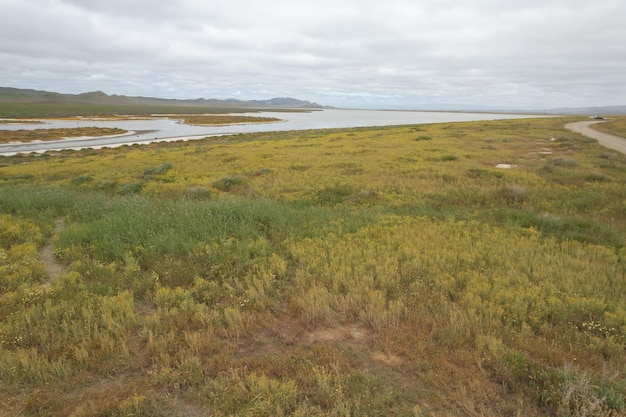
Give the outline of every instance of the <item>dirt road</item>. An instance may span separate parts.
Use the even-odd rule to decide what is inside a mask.
[[[626,155],[626,139],[621,137],[598,131],[591,128],[590,125],[597,123],[603,123],[600,121],[583,121],[581,122],[577,122],[566,124],[565,128],[574,132],[579,133],[590,138],[598,140],[599,144],[603,146],[620,152]]]

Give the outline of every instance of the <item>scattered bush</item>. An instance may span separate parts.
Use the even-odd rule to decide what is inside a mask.
[[[236,175],[234,176],[228,176],[214,182],[213,187],[219,190],[224,192],[231,191],[235,188],[242,186],[244,183],[244,177]]]
[[[610,178],[605,174],[601,172],[597,171],[593,171],[585,177],[585,180],[591,182],[605,182],[610,181]]]
[[[356,193],[351,194],[346,200],[347,203],[354,204],[371,204],[375,203],[379,200],[380,196],[377,191],[369,190],[363,190]]]
[[[124,184],[120,187],[117,193],[120,195],[126,195],[140,193],[142,190],[145,184],[146,183],[142,180],[143,181],[138,181],[130,183]]]
[[[194,186],[196,187],[191,187],[187,188],[186,193],[186,195],[193,199],[204,200],[210,199],[211,197],[211,191],[205,187],[199,186]]]
[[[622,394],[605,385],[602,390],[592,381],[590,376],[587,372],[567,366],[561,371],[562,383],[558,404],[556,406],[556,411],[558,415],[577,417],[588,416],[604,416],[608,417],[620,415],[616,413],[624,411],[624,402]]]
[[[611,152],[604,152],[599,155],[599,158],[609,160],[614,160],[621,159],[621,155]]]
[[[291,170],[296,171],[306,171],[310,169],[312,167],[308,165],[292,165],[288,168]]]
[[[145,180],[149,180],[156,179],[156,178],[172,169],[172,164],[168,163],[164,163],[154,167],[145,169],[143,175],[143,179]]]
[[[527,197],[526,189],[522,186],[512,185],[514,186],[507,186],[499,190],[497,194],[498,197],[510,203],[517,203],[525,201]]]
[[[21,174],[4,176],[1,178],[6,181],[16,181],[14,182],[21,181],[26,181],[31,180],[35,177],[31,174],[27,173],[26,173]]]
[[[453,161],[458,161],[459,159],[460,158],[456,155],[448,154],[450,155],[445,155],[440,158],[439,160],[444,162]]]
[[[560,167],[575,167],[579,165],[579,164],[575,159],[568,157],[558,157],[552,159],[547,163],[550,165]]]
[[[336,185],[331,187],[327,187],[321,190],[317,194],[317,201],[323,204],[327,204],[332,205],[341,203],[346,200],[349,196],[353,194],[354,190],[350,186],[344,185]]]
[[[249,175],[253,177],[258,176],[269,174],[273,172],[273,171],[271,168],[265,167],[257,170],[250,174]]]
[[[71,180],[71,185],[75,186],[79,186],[90,182],[93,181],[93,177],[90,175],[85,175],[77,177],[76,177]]]
[[[496,171],[483,169],[479,168],[471,168],[466,171],[466,177],[475,179],[480,178],[487,178],[491,177],[496,178],[504,178],[504,173],[500,171]]]

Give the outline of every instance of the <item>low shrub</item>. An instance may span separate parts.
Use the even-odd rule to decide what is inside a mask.
[[[213,187],[221,191],[227,192],[232,190],[244,184],[244,177],[237,175],[231,176],[224,177],[218,180],[213,183]]]
[[[443,162],[456,161],[458,161],[460,158],[456,155],[449,154],[441,157],[439,160]]]
[[[211,191],[205,187],[199,186],[193,186],[195,187],[190,187],[186,189],[186,195],[191,198],[193,199],[202,200],[206,200],[211,198]]]
[[[327,187],[317,192],[317,201],[323,204],[330,204],[330,205],[342,203],[350,196],[355,192],[352,187],[345,185],[336,185],[331,187]]]
[[[84,176],[79,176],[72,179],[70,183],[74,186],[79,186],[90,182],[93,181],[93,177],[90,175],[82,175]]]
[[[154,167],[145,169],[143,173],[144,177],[149,177],[163,174],[173,168],[172,164],[168,163],[164,163]]]
[[[592,171],[594,172],[589,173],[585,178],[586,181],[593,182],[605,182],[610,181],[610,178],[605,174],[601,172],[597,171]]]
[[[497,191],[497,197],[506,201],[510,203],[517,203],[525,201],[527,198],[527,193],[525,187],[516,185],[507,186]]]
[[[130,183],[125,184],[120,187],[117,193],[120,195],[126,195],[140,193],[145,185],[145,181],[141,180],[142,181],[138,181]]]
[[[566,157],[562,156],[564,157],[558,157],[551,160],[547,163],[553,166],[562,167],[575,167],[579,165],[579,163],[574,159],[570,157]]]
[[[25,174],[20,174],[4,176],[1,178],[6,181],[24,181],[31,180],[35,177],[33,175],[28,173],[23,173]]]

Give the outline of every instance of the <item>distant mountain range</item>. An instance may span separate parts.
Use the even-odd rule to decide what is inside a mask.
[[[138,105],[161,106],[204,107],[266,108],[301,109],[314,109],[329,108],[312,102],[287,97],[273,98],[265,100],[211,99],[198,98],[190,100],[168,99],[145,97],[132,97],[121,95],[109,95],[100,91],[77,94],[65,94],[53,92],[5,87],[0,87],[0,103],[64,103],[102,105]]]
[[[333,108],[308,101],[285,97],[281,97],[262,100],[214,99],[201,98],[188,100],[155,98],[151,97],[136,97],[120,95],[109,95],[100,91],[77,94],[66,94],[28,89],[21,89],[9,87],[0,87],[0,104],[7,103],[17,103],[24,104],[35,103],[45,105],[63,104],[113,106],[158,106],[198,108],[245,109],[314,109]],[[514,112],[523,113],[565,115],[617,115],[626,114],[626,104],[616,106],[565,108],[535,110],[520,110]],[[496,112],[503,111],[511,114],[511,110],[490,109]]]

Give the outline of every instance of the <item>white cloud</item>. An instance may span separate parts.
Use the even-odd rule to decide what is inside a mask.
[[[626,28],[621,21],[626,14],[626,4],[621,0],[606,0],[600,4],[590,0],[513,0],[389,0],[385,2],[369,0],[233,0],[225,1],[181,0],[19,0],[0,0],[0,79],[9,86],[71,92],[102,90],[112,94],[143,95],[185,98],[237,96],[246,99],[288,95],[332,105],[356,107],[491,107],[524,108],[626,104],[626,45]]]

